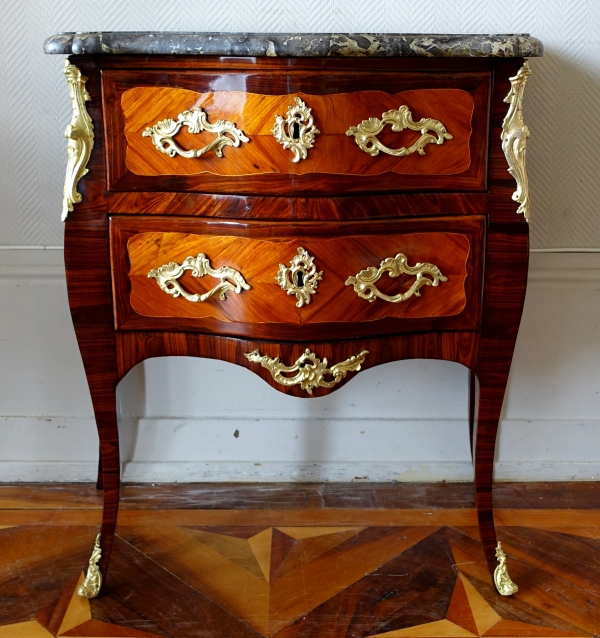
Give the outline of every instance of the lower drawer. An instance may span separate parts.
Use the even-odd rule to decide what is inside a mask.
[[[267,223],[164,217],[111,218],[111,247],[114,288],[115,327],[119,330],[194,330],[277,340],[326,339],[409,331],[477,329],[480,315],[483,253],[484,216],[470,217],[340,223]]]

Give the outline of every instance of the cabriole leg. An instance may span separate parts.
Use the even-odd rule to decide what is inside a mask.
[[[506,372],[494,375],[496,383],[487,386],[479,383],[478,394],[477,416],[475,424],[474,449],[475,487],[476,505],[480,535],[486,561],[499,594],[507,596],[515,593],[519,590],[509,577],[506,564],[506,557],[497,538],[494,520],[492,488],[496,440],[508,373],[508,366]]]
[[[86,578],[78,590],[79,595],[94,599],[100,592],[103,580],[106,578],[116,526],[119,502],[120,484],[120,466],[119,443],[116,412],[115,387],[112,387],[112,400],[104,396],[104,411],[96,411],[96,420],[99,434],[103,485],[103,510],[101,530],[96,539],[88,567]],[[110,394],[107,388],[106,394]]]

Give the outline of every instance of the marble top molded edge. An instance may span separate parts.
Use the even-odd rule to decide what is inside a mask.
[[[490,35],[422,34],[297,34],[289,33],[269,34],[247,33],[153,32],[79,32],[75,33],[60,33],[47,39],[44,44],[45,53],[52,54],[96,55],[101,54],[142,55],[194,55],[294,57],[541,57],[544,49],[540,40],[525,34]]]

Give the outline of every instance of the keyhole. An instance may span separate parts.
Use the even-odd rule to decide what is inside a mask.
[[[296,140],[300,139],[300,125],[298,122],[294,121],[292,124],[292,138]]]
[[[304,275],[301,271],[297,271],[295,274],[295,283],[297,287],[302,288],[304,285]]]

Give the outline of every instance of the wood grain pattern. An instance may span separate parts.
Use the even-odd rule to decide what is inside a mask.
[[[204,334],[155,332],[117,332],[119,378],[123,377],[134,365],[146,359],[158,356],[198,356],[228,361],[245,367],[259,375],[273,387],[282,392],[307,399],[307,393],[298,386],[283,386],[276,383],[269,372],[258,364],[250,362],[244,355],[256,349],[272,357],[279,356],[281,360],[293,363],[308,347],[321,358],[326,357],[330,363],[343,361],[363,350],[368,350],[369,354],[363,365],[362,370],[391,361],[415,358],[434,358],[459,362],[467,367],[474,368],[476,364],[476,352],[477,334],[468,332],[424,333],[389,337],[385,339],[373,338],[334,342],[306,342],[300,343],[288,342],[282,343],[262,341],[252,341]],[[322,396],[335,390],[324,388],[315,388],[312,397]],[[349,382],[355,374],[350,374],[336,385],[336,389]]]
[[[213,510],[171,509],[163,525],[210,525],[223,526],[258,525],[278,525],[299,526],[311,524],[333,526],[387,526],[392,525],[419,526],[426,522],[436,525],[453,525],[472,538],[479,541],[477,514],[476,509],[457,508],[420,510],[416,509],[368,509],[328,508],[324,509],[298,510],[255,509],[247,516],[238,510]],[[516,510],[495,508],[494,513],[497,526],[517,526],[521,524],[558,533],[566,533],[594,539],[597,535],[600,524],[600,515],[597,510]],[[0,512],[3,528],[7,530],[21,525],[32,525],[42,528],[46,525],[85,526],[90,530],[101,522],[102,512],[91,510],[35,510],[7,510]],[[152,525],[153,515],[151,508],[133,510],[120,510],[119,526]],[[90,552],[87,546],[83,553],[86,558],[82,564],[86,565]]]
[[[434,524],[428,510],[413,509],[409,526],[404,525],[396,510],[372,508],[365,509],[375,518],[365,525],[343,526],[335,522],[340,511],[309,508],[271,510],[268,520],[259,521],[260,512],[240,506],[229,524],[217,521],[209,511],[188,511],[186,517],[159,509],[143,512],[143,517],[119,526],[114,544],[110,583],[103,597],[89,601],[77,597],[74,590],[83,577],[77,566],[85,553],[90,527],[49,522],[0,530],[0,636],[27,638],[58,635],[189,638],[270,637],[282,638],[417,637],[435,638],[469,636],[561,638],[595,636],[600,622],[600,596],[597,591],[600,544],[581,527],[571,526],[572,533],[535,529],[528,525],[540,512],[524,509],[498,531],[508,554],[508,565],[521,590],[507,599],[496,594],[474,528],[455,524],[455,510],[440,508],[435,516],[446,523]],[[578,502],[592,487],[564,485],[550,491],[547,485],[503,486],[507,502],[522,503],[523,493],[554,495],[556,502]],[[71,486],[55,504],[70,507],[72,495],[84,503],[87,487]],[[568,510],[545,511],[548,525],[564,523]],[[355,485],[336,486],[340,499],[353,500]],[[441,496],[446,487],[419,485],[416,490],[434,490]],[[307,486],[285,486],[301,496]],[[45,512],[22,510],[44,521]],[[373,493],[386,486],[366,485],[360,486]],[[170,486],[174,494],[181,489],[194,490],[193,486]],[[303,523],[289,525],[290,512]],[[39,488],[56,495],[55,485]],[[359,511],[348,509],[345,514],[360,518]],[[588,510],[588,516],[598,517],[598,510]],[[253,591],[243,591],[249,581]]]
[[[478,326],[482,270],[478,256],[482,255],[483,217],[468,218],[371,223],[367,232],[361,224],[297,224],[231,223],[221,225],[209,222],[172,218],[168,222],[140,217],[134,219],[113,218],[111,226],[116,322],[117,328],[171,328],[174,322],[181,326],[230,334],[286,339],[317,335],[323,339],[327,334],[352,335],[431,328],[432,322],[438,327],[472,329]],[[213,268],[228,266],[240,272],[252,288],[239,294],[229,293],[225,302],[216,296],[202,303],[192,303],[166,294],[148,274],[150,270],[173,261],[181,263],[187,256],[207,253]],[[394,257],[400,252],[406,254],[411,265],[420,262],[435,263],[448,279],[402,303],[392,304],[379,299],[372,303],[357,296],[352,286],[345,286],[346,279],[371,265],[377,267],[386,257]],[[325,273],[309,303],[297,309],[296,298],[282,290],[276,280],[279,264],[289,264],[301,245],[315,258],[317,269]],[[392,295],[409,287],[415,277],[403,276],[391,280],[386,274],[377,285]],[[186,274],[180,280],[189,291],[204,293],[217,283],[212,277],[197,279]],[[454,232],[441,232],[450,227]],[[225,230],[229,236],[219,235]]]
[[[390,497],[393,489],[443,499],[457,494],[446,485],[363,485],[313,486],[321,490],[334,487],[336,502],[353,503],[362,487],[361,502],[368,509],[345,509],[346,523],[340,522],[340,510],[304,501],[304,507],[260,511],[244,500],[245,495],[266,496],[261,486],[220,486],[229,504],[234,489],[235,511],[164,510],[158,505],[129,520],[125,511],[115,538],[109,587],[102,598],[88,602],[74,596],[78,567],[87,555],[91,527],[51,519],[47,511],[20,509],[34,517],[18,526],[0,531],[0,636],[15,637],[55,636],[72,625],[71,636],[196,636],[257,638],[284,624],[276,635],[347,637],[385,635],[444,637],[470,634],[502,637],[529,636],[548,637],[593,636],[600,620],[598,524],[599,510],[497,510],[500,537],[507,552],[511,573],[521,587],[518,595],[505,599],[495,595],[475,527],[474,509],[398,510],[386,508],[380,499],[367,497],[381,491]],[[504,505],[539,504],[547,499],[559,505],[597,506],[597,484],[500,484]],[[13,508],[40,507],[31,497],[34,493],[64,513],[78,502],[78,516],[91,513],[93,486],[1,486],[0,491],[10,497],[0,507]],[[205,498],[194,499],[198,486],[127,487],[124,491],[168,491],[175,501],[184,490],[188,507],[207,505]],[[269,601],[243,606],[236,594],[247,578],[262,584]],[[309,485],[271,486],[273,502],[281,507],[281,489],[301,503]],[[384,551],[383,539],[400,550],[378,567],[372,550]],[[257,565],[261,550],[270,556],[274,571],[272,580]],[[359,579],[340,589],[330,583],[330,572],[342,583],[358,573],[363,566]],[[221,565],[217,574],[206,569],[208,559]],[[284,591],[287,598],[283,610],[274,604]],[[192,567],[184,561],[189,554],[199,559]],[[262,633],[250,627],[247,620],[267,630]],[[155,541],[168,538],[170,550]],[[568,532],[561,524],[571,522]]]
[[[304,227],[300,238],[299,227],[286,225],[277,229],[270,225],[240,227],[238,233],[221,236],[219,232],[237,230],[231,223],[221,227],[195,223],[196,234],[178,232],[140,232],[131,236],[131,222],[113,219],[113,236],[126,233],[132,306],[139,314],[148,316],[211,317],[224,321],[301,324],[334,321],[364,322],[377,320],[388,316],[407,317],[449,316],[460,313],[465,305],[465,280],[473,262],[470,237],[481,237],[481,229],[470,221],[467,225],[457,220],[445,220],[455,230],[465,229],[466,234],[437,232],[394,234],[395,230],[404,230],[397,222],[371,227],[366,235],[360,227],[319,226]],[[228,295],[228,304],[216,298],[198,304],[166,295],[148,275],[150,270],[172,261],[180,263],[189,255],[195,256],[200,253],[207,254],[214,269],[225,266],[236,269],[252,287],[250,291]],[[421,290],[421,297],[414,297],[402,303],[392,304],[381,300],[371,303],[358,297],[351,286],[345,286],[347,278],[370,266],[378,267],[381,261],[400,252],[407,254],[411,265],[420,262],[435,263],[449,280],[434,288]],[[288,296],[276,281],[279,264],[289,264],[301,244],[314,258],[318,269],[325,273],[309,303],[297,309],[295,296]],[[415,277],[403,276],[390,283],[387,274],[377,286],[391,294],[407,289]],[[184,275],[181,279],[189,292],[205,292],[217,283],[211,278],[193,279]],[[118,262],[125,259],[117,253],[126,238],[119,238],[118,247],[113,253],[115,276],[119,277],[124,269]],[[136,225],[142,231],[148,228],[141,219]],[[378,228],[386,230],[386,235],[376,234]],[[479,255],[482,249],[478,245],[474,252]],[[360,236],[351,233],[362,231]]]
[[[486,181],[487,139],[490,81],[489,73],[454,73],[451,79],[445,74],[410,72],[403,73],[303,74],[281,72],[268,74],[238,73],[147,72],[123,70],[106,72],[103,76],[104,99],[107,106],[107,138],[109,190],[185,191],[305,195],[408,190],[484,190]],[[358,108],[357,115],[365,114],[337,134],[317,136],[317,142],[308,159],[295,165],[268,132],[272,125],[262,115],[255,141],[225,152],[229,159],[237,157],[245,174],[237,172],[234,176],[206,173],[194,175],[198,161],[189,162],[163,156],[153,148],[151,142],[137,134],[128,139],[133,148],[143,148],[145,152],[129,151],[124,143],[124,132],[127,126],[123,109],[116,107],[128,91],[178,91],[185,109],[215,92],[217,86],[220,93],[241,92],[258,95],[250,99],[280,100],[283,115],[293,94],[306,95],[307,99],[324,101],[328,113],[333,111],[329,102],[344,98],[341,94],[364,92],[378,95],[378,107],[374,113],[364,106]],[[434,107],[444,109],[437,98],[437,91],[458,91],[469,96],[469,113],[473,113],[472,122],[453,125],[463,143],[454,145],[455,151],[450,150],[454,174],[440,174],[446,144],[419,158],[370,157],[360,150],[353,140],[345,136],[346,129],[373,115],[380,118],[383,111],[400,106],[394,96],[399,93],[408,94],[417,109],[428,111],[428,103],[417,94],[431,90]],[[348,163],[338,175],[331,173],[331,152],[320,161],[316,151],[320,140],[323,150],[330,149],[338,157],[337,147],[348,149],[339,161]],[[227,172],[228,159],[205,156],[200,160],[207,160],[214,171]],[[173,112],[158,111],[156,122],[134,122],[134,129],[151,125],[166,117],[175,118],[179,112]],[[411,173],[411,168],[430,163],[438,168],[425,174]],[[397,134],[386,132],[384,138],[393,146],[398,145]],[[342,110],[338,107],[329,119],[338,127]],[[186,143],[197,144],[202,135],[190,135]],[[243,128],[237,112],[230,118]],[[370,171],[379,172],[382,165],[386,172],[369,176]],[[144,165],[155,165],[150,176]],[[161,167],[167,174],[156,174],[156,167]],[[403,139],[413,139],[409,133],[402,133]],[[134,92],[131,99],[135,106],[137,96]],[[188,133],[182,132],[179,136],[183,141]],[[357,171],[355,175],[348,175],[349,170]],[[394,172],[399,165],[401,173]]]
[[[115,335],[112,326],[113,311],[111,289],[110,250],[108,239],[108,225],[103,134],[104,126],[101,98],[100,71],[95,61],[83,58],[79,63],[82,72],[88,79],[86,87],[92,99],[86,105],[94,125],[95,141],[86,176],[78,185],[83,198],[65,224],[65,266],[70,310],[89,386],[99,435],[103,477],[102,555],[99,565],[103,573],[107,570],[118,511],[120,478],[119,443],[116,410],[116,360]],[[90,554],[96,534],[90,534],[89,549]],[[80,566],[85,567],[87,560]]]
[[[235,509],[341,509],[406,509],[475,508],[473,488],[469,483],[372,483],[368,482],[340,483],[335,482],[294,484],[280,483],[205,483],[188,484],[124,484],[121,493],[120,509],[200,509],[204,510]],[[495,483],[493,487],[496,516],[505,510],[511,509],[511,516],[517,516],[516,510],[572,510],[577,519],[575,525],[586,525],[582,518],[586,510],[596,510],[600,494],[600,483],[592,481],[579,482],[509,482]],[[50,510],[90,510],[102,508],[102,496],[92,484],[0,484],[0,510],[45,510],[44,516]],[[536,525],[529,518],[527,525]]]
[[[131,305],[138,314],[154,317],[208,317],[231,322],[305,324],[334,321],[343,322],[375,321],[390,316],[410,318],[452,316],[460,313],[466,305],[464,285],[467,276],[466,265],[470,250],[468,238],[457,233],[426,233],[403,235],[348,236],[329,240],[260,240],[218,235],[207,236],[162,232],[137,234],[128,241],[129,275],[132,289]],[[189,256],[195,257],[201,253],[207,254],[213,269],[228,267],[242,273],[252,292],[230,293],[225,301],[216,296],[202,303],[191,303],[183,298],[166,295],[148,275],[151,270],[173,261],[181,264]],[[405,302],[394,304],[381,300],[372,303],[359,297],[352,287],[345,284],[347,279],[372,266],[376,268],[387,258],[394,258],[399,252],[408,255],[411,267],[422,262],[435,264],[448,279],[435,287],[425,288]],[[309,303],[298,309],[296,295],[289,295],[281,288],[276,279],[279,264],[289,266],[300,244],[315,260],[316,266],[324,275]],[[178,280],[189,294],[205,294],[219,282],[208,276],[199,279],[184,275]],[[405,274],[389,284],[387,273],[378,283],[378,289],[392,295],[407,291],[416,278]]]
[[[388,195],[381,195],[369,197],[334,197],[330,198],[300,197],[296,198],[218,195],[178,192],[112,192],[107,195],[110,212],[132,215],[171,215],[174,211],[179,216],[242,219],[263,219],[297,221],[323,221],[370,220],[394,217],[416,217],[480,215],[486,212],[488,193],[444,193],[428,194],[424,193]]]
[[[492,496],[493,466],[498,425],[525,297],[529,256],[528,224],[516,219],[516,206],[512,198],[515,187],[514,179],[506,172],[506,161],[499,142],[502,121],[506,113],[504,100],[510,88],[509,77],[514,76],[522,64],[522,60],[505,60],[496,64],[490,130],[492,142],[490,152],[490,222],[487,235],[483,310],[477,369],[478,409],[475,430],[475,487],[482,542],[490,570],[496,565],[495,548],[497,540],[494,529]],[[507,211],[501,218],[493,215],[500,210]],[[503,180],[495,182],[496,176],[503,173]]]
[[[485,57],[460,58],[427,57],[368,57],[354,56],[330,58],[306,57],[277,57],[216,56],[152,55],[147,56],[133,55],[119,55],[119,57],[107,56],[101,60],[103,68],[110,71],[125,69],[162,71],[176,73],[182,70],[194,70],[227,72],[234,71],[262,70],[268,73],[285,71],[291,74],[304,74],[308,71],[313,75],[326,69],[329,73],[344,72],[375,72],[411,71],[446,72],[440,76],[463,71],[476,72],[490,71],[490,59]],[[75,64],[80,59],[85,59],[85,55],[72,55]]]
[[[470,164],[469,143],[474,102],[472,95],[466,91],[454,89],[424,89],[393,94],[371,91],[325,95],[312,95],[297,93],[279,96],[263,95],[238,91],[222,91],[202,93],[177,88],[137,87],[126,91],[120,99],[126,121],[123,135],[115,142],[126,144],[125,161],[129,170],[137,175],[193,175],[204,173],[219,175],[241,175],[275,173],[305,174],[320,173],[359,175],[377,175],[389,172],[400,174],[453,175],[467,171]],[[346,135],[348,129],[372,117],[381,118],[384,112],[398,108],[407,105],[415,122],[423,117],[439,120],[453,137],[441,145],[431,144],[424,147],[424,156],[415,153],[402,158],[381,153],[375,158],[360,149],[353,138]],[[166,119],[177,120],[178,114],[200,107],[206,111],[210,124],[222,119],[233,123],[251,140],[236,148],[225,147],[222,159],[211,153],[198,158],[171,157],[158,151],[150,139],[142,137],[143,131]],[[293,154],[277,141],[272,132],[276,115],[287,116],[287,111],[298,97],[312,110],[315,126],[319,131],[306,159],[293,163]],[[377,138],[391,148],[409,147],[422,133],[408,130],[394,134],[388,125]],[[207,132],[192,134],[186,126],[176,135],[176,143],[183,149],[202,148],[215,136]]]

